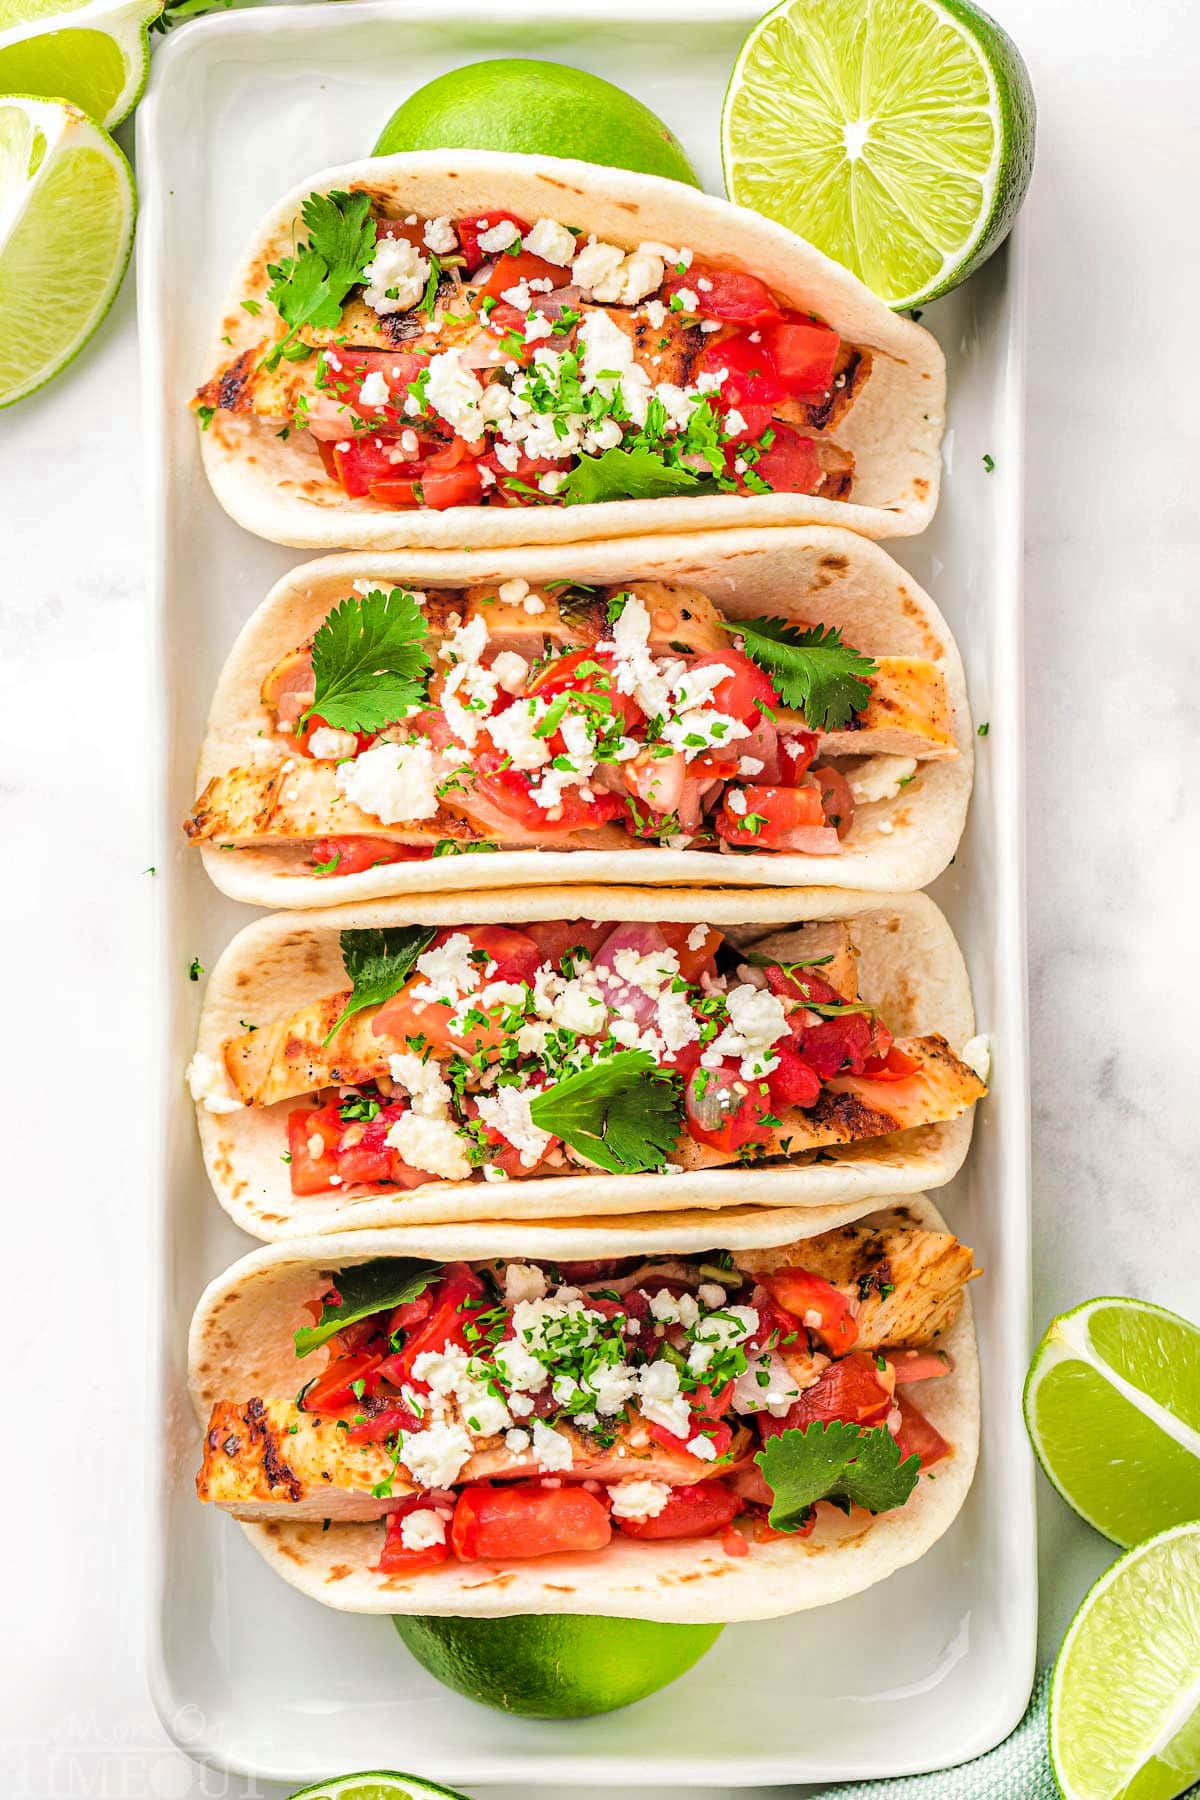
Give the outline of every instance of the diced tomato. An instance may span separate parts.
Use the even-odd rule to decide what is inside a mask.
[[[803,1027],[802,1054],[824,1081],[842,1073],[861,1074],[871,1038],[871,1022],[864,1013],[845,1013],[831,1018],[822,1019],[818,1025]]]
[[[480,504],[483,492],[483,484],[477,463],[471,462],[452,469],[438,470],[426,467],[418,472],[412,480],[391,478],[371,481],[369,490],[371,498],[382,504],[399,508],[421,506],[433,510],[444,510],[455,506]]]
[[[729,431],[727,416],[723,423],[725,432],[723,442],[736,445],[758,441],[773,422],[772,405],[742,400],[735,409],[741,416],[741,428],[735,431]],[[725,403],[732,406],[728,396]]]
[[[737,1064],[717,1070],[698,1068],[690,1078],[684,1094],[688,1128],[693,1138],[725,1154],[732,1154],[749,1145],[770,1143],[772,1130],[762,1124],[763,1117],[772,1110],[766,1081],[746,1083],[737,1072]]]
[[[605,1548],[612,1537],[607,1507],[583,1487],[565,1485],[554,1489],[522,1482],[509,1488],[476,1483],[460,1490],[450,1534],[454,1552],[462,1561],[524,1559],[553,1554],[593,1552]]]
[[[784,1344],[791,1344],[800,1340],[800,1332],[794,1317],[777,1304],[767,1291],[759,1287],[755,1292],[753,1305],[759,1316],[759,1322],[746,1343],[760,1350],[770,1345],[777,1347]]]
[[[314,732],[328,726],[328,722],[319,715],[310,716],[299,736],[292,735],[292,746],[303,754],[311,756],[310,740]],[[354,733],[355,745],[352,755],[360,754],[373,740],[375,734],[370,732]]]
[[[690,1416],[688,1435],[682,1438],[660,1424],[648,1422],[646,1427],[652,1439],[674,1454],[696,1454],[688,1449],[692,1439],[702,1435],[712,1446],[716,1458],[725,1455],[732,1441],[732,1428],[723,1417],[731,1405],[734,1383],[730,1381],[714,1395],[710,1387],[701,1383],[689,1396]]]
[[[792,966],[786,969],[776,964],[769,964],[764,969],[771,992],[784,999],[802,1000],[807,1005],[829,1005],[846,1004],[845,997],[815,969]]]
[[[864,1066],[864,1074],[874,1081],[898,1081],[906,1079],[917,1071],[921,1066],[917,1060],[892,1043],[881,1063],[877,1064],[874,1058],[868,1059]]]
[[[430,1295],[430,1312],[411,1332],[401,1349],[386,1359],[379,1368],[382,1378],[398,1386],[412,1381],[412,1364],[422,1352],[443,1350],[448,1344],[469,1349],[468,1328],[474,1329],[473,1321],[485,1292],[483,1282],[465,1263],[448,1265],[445,1276]]]
[[[374,1118],[368,1121],[348,1121],[343,1124],[343,1134],[336,1152],[337,1169],[343,1189],[358,1184],[392,1183],[405,1188],[414,1188],[430,1181],[428,1172],[406,1165],[399,1152],[386,1143],[388,1132],[408,1110],[407,1104],[392,1102],[383,1105]]]
[[[403,467],[416,468],[416,463],[404,464],[393,459],[392,452],[399,454],[399,440],[364,432],[360,437],[349,436],[343,441],[331,444],[319,439],[319,448],[326,467],[350,498],[361,498],[367,496],[376,482],[394,484],[401,479]]]
[[[786,389],[780,379],[770,352],[763,342],[753,343],[746,337],[736,336],[708,344],[700,356],[699,372],[708,375],[726,374],[718,393],[722,406],[742,408],[744,404],[770,407],[787,399]]]
[[[778,752],[782,785],[798,785],[809,769],[815,757],[820,740],[818,734],[802,730],[790,730],[785,734],[781,734],[778,741]]]
[[[535,487],[540,476],[552,472],[563,473],[565,466],[563,462],[544,458],[530,458],[522,452],[512,469],[501,463],[495,451],[486,451],[480,459],[480,468],[489,470],[495,478],[495,487],[489,490],[493,496],[499,496],[505,503],[513,505],[530,505],[544,503],[540,493],[526,494],[520,490]]]
[[[375,426],[384,426],[395,433],[412,425],[403,408],[409,386],[429,363],[429,354],[396,350],[340,348],[323,352],[318,361],[315,379],[316,388]],[[383,406],[361,406],[361,388],[368,375],[381,375],[388,390],[390,400]],[[355,436],[348,426],[346,437]],[[387,446],[399,450],[398,442]],[[369,440],[371,434],[363,432],[362,437]]]
[[[857,1321],[850,1301],[838,1288],[824,1278],[801,1267],[788,1267],[760,1277],[761,1284],[783,1308],[820,1337],[833,1356],[841,1356],[851,1349],[859,1335]]]
[[[593,957],[613,929],[610,922],[578,920],[574,921],[531,921],[522,928],[536,943],[541,959],[558,966],[569,951],[576,947],[585,948]]]
[[[521,983],[531,981],[542,960],[542,953],[534,937],[526,930],[500,925],[485,925],[471,928],[468,934],[474,951],[484,954],[496,968],[486,976],[488,981]]]
[[[826,830],[820,790],[814,786],[789,787],[742,785],[726,790],[716,820],[716,830],[727,841],[760,849],[790,848],[789,838],[796,831]],[[744,810],[734,810],[729,802],[735,793],[745,801]],[[836,848],[836,833],[827,830],[832,847]]]
[[[696,926],[683,922],[660,922],[658,928],[668,947],[674,949],[678,958],[680,975],[689,983],[698,983],[702,974],[714,972],[716,954],[724,940],[723,933],[707,925]],[[696,937],[698,931],[702,934],[694,947],[689,940]]]
[[[722,664],[733,672],[715,688],[710,705],[718,711],[734,718],[752,728],[758,724],[764,708],[776,710],[783,705],[769,674],[750,658],[730,645],[728,649],[696,657],[689,665],[691,672]]]
[[[419,249],[424,250],[424,239],[425,221],[419,218],[413,223],[408,223],[406,219],[376,219],[377,239],[384,238],[407,241]]]
[[[480,235],[492,229],[504,219],[516,225],[522,237],[530,230],[529,224],[519,216],[503,210],[495,209],[485,213],[473,214],[454,221],[454,227],[468,273],[473,273],[485,262],[491,260],[492,253],[481,249],[478,242]]]
[[[875,1357],[865,1352],[855,1351],[829,1364],[815,1385],[805,1389],[783,1418],[775,1418],[765,1412],[757,1416],[760,1430],[763,1436],[772,1436],[788,1429],[803,1429],[812,1422],[826,1422],[837,1419],[859,1424],[878,1424],[885,1418],[893,1403],[891,1372],[877,1369]]]
[[[412,1574],[435,1567],[446,1561],[450,1554],[449,1541],[436,1543],[419,1550],[408,1549],[402,1541],[402,1522],[410,1512],[429,1509],[425,1495],[415,1495],[400,1508],[387,1516],[385,1541],[377,1567],[382,1572],[392,1574]]]
[[[419,1430],[422,1424],[421,1417],[402,1404],[397,1404],[367,1417],[362,1423],[351,1426],[347,1433],[348,1441],[357,1443],[370,1442],[382,1442],[399,1432]]]
[[[709,1480],[673,1489],[663,1511],[655,1517],[643,1519],[617,1519],[618,1528],[624,1533],[636,1539],[652,1541],[680,1538],[706,1537],[727,1528],[743,1507],[739,1498],[722,1480]]]
[[[813,493],[820,487],[823,472],[813,441],[790,428],[777,423],[774,427],[775,440],[758,458],[751,471],[774,492]]]
[[[827,394],[832,384],[840,343],[838,334],[826,326],[793,315],[765,328],[763,335],[771,351],[781,379],[791,395],[800,398],[821,398]]]
[[[310,858],[316,872],[327,875],[348,875],[360,873],[370,868],[410,860],[424,860],[432,855],[432,847],[406,845],[390,839],[361,836],[315,838],[310,848]]]
[[[361,1353],[332,1359],[304,1395],[301,1405],[303,1410],[316,1413],[338,1412],[354,1404],[357,1398],[352,1389],[352,1383],[363,1381],[380,1368],[382,1360],[378,1355]]]
[[[573,279],[569,268],[551,263],[529,252],[521,250],[514,256],[505,251],[496,257],[494,268],[479,288],[480,294],[501,300],[502,295],[523,281],[531,282],[549,280],[555,288],[565,285]]]
[[[623,813],[623,802],[619,796],[608,791],[594,791],[593,800],[585,800],[576,786],[565,789],[552,817],[531,798],[532,779],[524,772],[502,766],[507,759],[494,750],[481,753],[476,759],[476,793],[503,813],[524,830],[540,832],[597,829]]]
[[[819,788],[826,822],[837,831],[839,839],[844,839],[853,824],[855,805],[852,791],[848,782],[841,772],[831,767],[819,766],[812,769],[811,778]]]
[[[885,1355],[898,1386],[941,1377],[949,1373],[952,1366],[949,1356],[943,1351],[926,1351],[918,1349],[886,1350]]]
[[[791,1107],[809,1107],[814,1106],[821,1092],[821,1080],[810,1064],[789,1044],[781,1042],[773,1046],[772,1054],[778,1058],[777,1066],[768,1075],[767,1080],[773,1106],[778,1111]]]
[[[620,716],[625,734],[630,734],[645,717],[635,700],[617,689],[614,673],[614,661],[611,654],[597,654],[593,649],[583,649],[558,657],[541,669],[526,685],[525,694],[548,702],[559,694],[575,693],[597,696],[607,701],[613,717]],[[550,741],[552,746],[559,745],[559,734],[555,733]]]
[[[697,311],[705,317],[753,327],[772,324],[784,318],[783,310],[775,300],[766,284],[759,278],[750,274],[693,263],[681,276],[672,275],[664,285],[662,292],[664,300],[683,287],[697,295]]]
[[[336,1149],[341,1133],[341,1123],[337,1101],[319,1108],[299,1107],[288,1114],[289,1173],[292,1191],[298,1195],[309,1195],[329,1190],[332,1177],[337,1175]]]
[[[896,1440],[903,1458],[915,1454],[919,1455],[921,1470],[926,1469],[950,1454],[951,1446],[932,1424],[906,1396],[898,1395],[896,1401],[902,1417]]]

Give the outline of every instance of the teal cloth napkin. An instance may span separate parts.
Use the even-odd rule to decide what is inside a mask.
[[[1048,1667],[1038,1678],[1027,1713],[1011,1735],[996,1748],[973,1761],[950,1770],[924,1775],[840,1785],[814,1796],[814,1800],[1062,1800],[1051,1772],[1047,1747],[1047,1710],[1051,1673]],[[1187,1791],[1188,1795],[1200,1797],[1200,1782]]]

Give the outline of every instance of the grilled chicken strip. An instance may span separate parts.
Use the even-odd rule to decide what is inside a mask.
[[[965,1284],[980,1272],[974,1268],[973,1252],[950,1234],[899,1223],[858,1223],[779,1249],[737,1252],[733,1258],[738,1269],[755,1278],[798,1266],[829,1281],[851,1300],[860,1333],[856,1347],[866,1350],[931,1344],[941,1337],[957,1317]]]
[[[293,1401],[254,1398],[244,1403],[221,1401],[214,1406],[204,1441],[203,1463],[196,1482],[199,1497],[242,1519],[332,1519],[338,1522],[370,1521],[384,1516],[421,1488],[382,1444],[353,1443],[334,1417],[306,1412]],[[563,1422],[556,1429],[571,1444],[574,1464],[564,1479],[613,1482],[637,1477],[685,1487],[711,1475],[710,1465],[688,1454],[674,1454],[651,1440],[639,1418],[618,1429],[616,1445],[601,1449],[589,1435]],[[456,1478],[457,1483],[543,1474],[534,1459],[509,1452],[499,1434],[483,1439]],[[750,1446],[751,1433],[742,1427],[735,1434],[730,1453],[736,1464]],[[371,1489],[390,1479],[392,1492],[386,1499],[372,1495]]]

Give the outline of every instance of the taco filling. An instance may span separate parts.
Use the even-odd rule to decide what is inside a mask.
[[[900,1211],[776,1249],[554,1265],[540,1261],[433,1264],[405,1256],[377,1260],[324,1274],[294,1332],[298,1393],[218,1401],[210,1411],[198,1495],[243,1520],[379,1521],[378,1570],[410,1576],[452,1559],[501,1563],[562,1553],[600,1552],[620,1535],[649,1541],[720,1536],[730,1556],[754,1556],[755,1545],[781,1536],[804,1537],[856,1511],[861,1518],[903,1507],[926,1471],[957,1453],[912,1399],[914,1387],[952,1374],[951,1357],[937,1346],[960,1311],[965,1284],[976,1274],[972,1253],[947,1232],[922,1228]],[[313,1376],[305,1359],[320,1348],[326,1357]]]
[[[793,935],[799,958],[785,962],[740,953],[708,925],[576,922],[438,929],[415,926],[341,932],[341,951],[349,985],[281,1018],[248,1021],[222,1045],[222,1060],[198,1053],[188,1070],[195,1098],[212,1113],[277,1108],[279,1145],[295,1195],[416,1188],[430,1181],[504,1180],[605,1170],[617,1174],[704,1168],[788,1158],[959,1117],[987,1090],[981,1078],[937,1034],[895,1038],[875,1009],[857,998],[857,956],[845,924],[808,924]]]
[[[262,319],[263,337],[215,372],[192,401],[204,427],[236,414],[316,448],[328,477],[350,498],[387,509],[550,505],[683,495],[797,493],[844,501],[852,496],[855,457],[829,437],[869,378],[871,357],[816,317],[787,308],[755,274],[706,264],[685,247],[646,242],[629,248],[597,240],[551,218],[528,220],[498,209],[463,218],[385,218],[366,191],[309,195],[293,254],[268,267],[267,302],[244,298],[245,310]]]
[[[388,862],[507,847],[602,848],[637,845],[832,856],[870,831],[879,807],[917,779],[922,764],[957,757],[951,708],[938,664],[916,656],[865,656],[830,626],[772,618],[726,619],[703,593],[685,585],[650,582],[600,589],[557,583],[535,590],[520,578],[448,593],[361,587],[332,609],[318,630],[267,670],[260,693],[269,725],[254,741],[252,758],[210,779],[185,826],[189,839],[230,849],[271,847],[295,855],[297,873],[345,876]]]

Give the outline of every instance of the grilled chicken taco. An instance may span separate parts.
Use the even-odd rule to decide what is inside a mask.
[[[924,895],[875,902],[858,895],[856,914],[771,931],[795,903],[772,895],[655,896],[639,890],[586,890],[450,898],[398,914],[395,904],[262,919],[239,934],[213,971],[189,1074],[210,1175],[221,1202],[245,1230],[269,1238],[374,1224],[654,1211],[700,1205],[836,1203],[946,1182],[965,1155],[973,1104],[987,1090],[967,1056],[979,1062],[965,971],[944,918]],[[699,911],[744,922],[725,926],[696,922]]]
[[[253,1544],[291,1584],[334,1608],[361,1612],[492,1615],[556,1610],[675,1620],[753,1620],[807,1609],[858,1591],[925,1553],[958,1514],[973,1474],[979,1436],[976,1352],[965,1285],[979,1271],[929,1203],[918,1196],[902,1208],[806,1237],[792,1214],[709,1220],[707,1238],[689,1228],[676,1248],[648,1248],[631,1220],[624,1230],[480,1227],[357,1233],[260,1250],[228,1270],[202,1297],[191,1331],[191,1389],[204,1434],[198,1496],[242,1521]]]
[[[305,906],[436,888],[630,878],[628,851],[638,851],[637,874],[648,881],[774,882],[898,891],[930,882],[954,854],[973,774],[970,720],[958,652],[935,606],[881,550],[843,530],[808,528],[506,554],[489,570],[444,553],[334,557],[285,576],[246,627],[220,680],[199,767],[199,794],[185,828],[223,890],[255,903]]]
[[[841,521],[873,537],[919,532],[936,504],[944,396],[943,354],[930,334],[893,314],[853,276],[778,224],[669,180],[554,159],[462,151],[395,155],[324,171],[296,189],[265,219],[231,289],[209,370],[195,397],[206,467],[218,499],[243,526],[281,543],[351,548],[552,542],[719,525]]]

